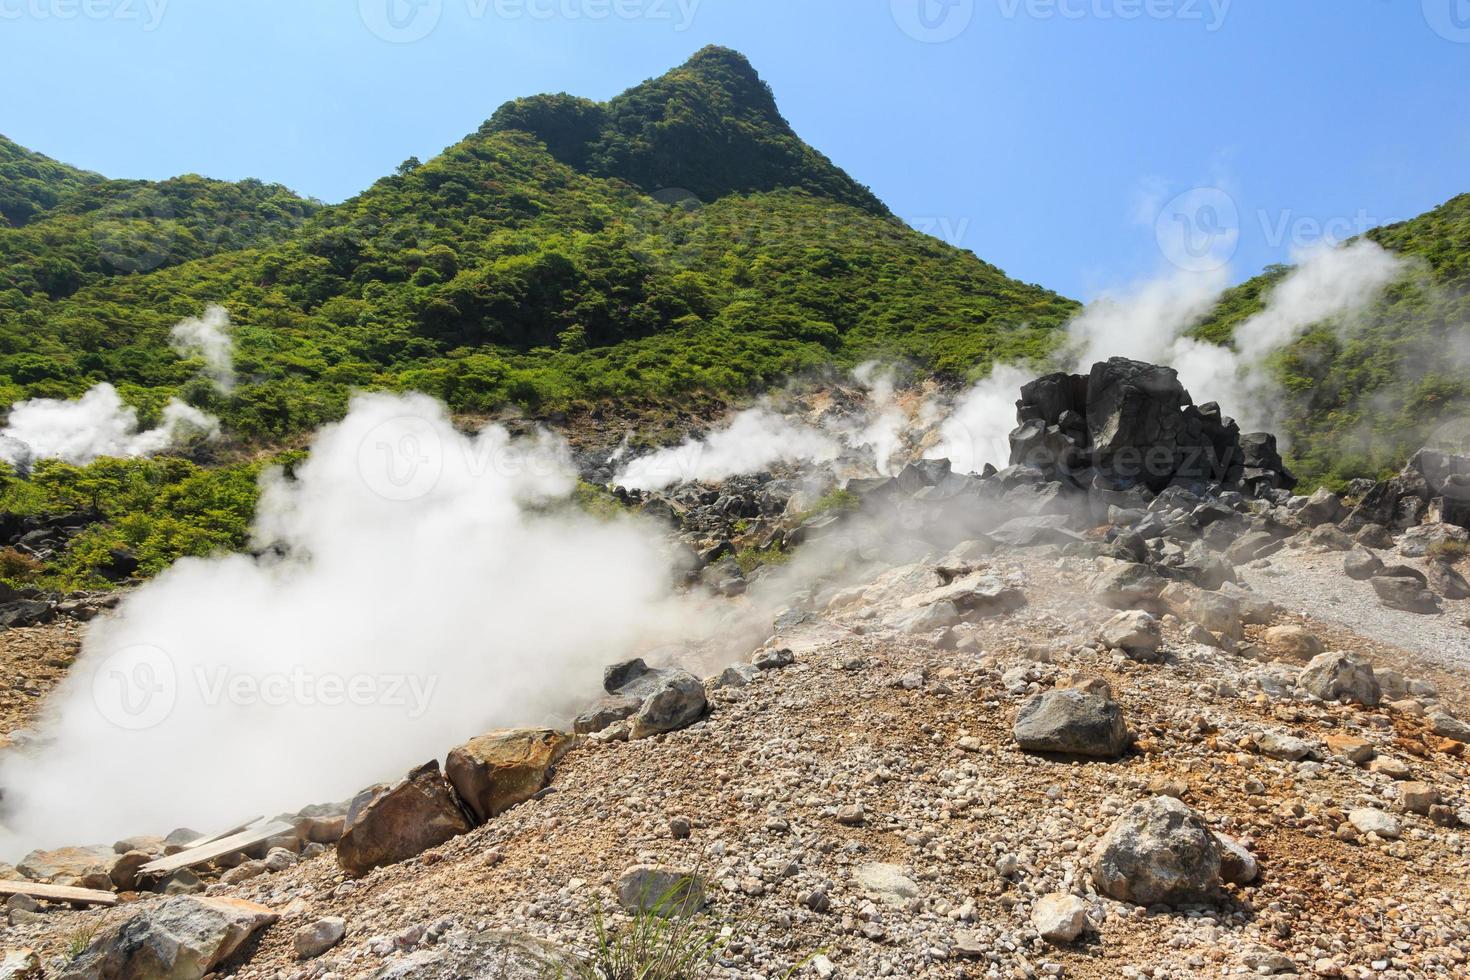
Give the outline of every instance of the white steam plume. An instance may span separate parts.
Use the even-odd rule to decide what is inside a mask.
[[[199,356],[204,360],[206,373],[223,393],[230,393],[236,384],[233,360],[233,343],[230,318],[226,309],[218,305],[209,305],[201,318],[186,318],[175,325],[170,332],[171,346],[182,356]]]
[[[25,469],[38,459],[54,458],[82,466],[104,456],[121,457],[148,456],[178,445],[190,438],[213,438],[219,434],[219,420],[174,398],[164,409],[161,424],[156,428],[139,432],[136,410],[124,403],[113,385],[101,383],[76,400],[34,399],[16,403],[10,410],[8,423],[0,433],[0,458]]]
[[[1020,387],[1038,376],[1035,371],[1008,364],[996,364],[988,377],[976,384],[958,399],[949,415],[940,427],[939,442],[925,454],[930,459],[949,459],[956,473],[980,473],[987,463],[1003,469],[1007,464],[1010,452],[1009,435],[1016,425],[1016,404]]]
[[[894,476],[894,458],[903,444],[905,433],[910,424],[909,418],[899,405],[896,396],[896,373],[892,367],[886,367],[875,360],[859,366],[853,373],[854,379],[868,392],[870,404],[868,423],[850,439],[851,444],[868,447],[873,451],[875,468],[880,476]]]
[[[1163,361],[1177,368],[1182,383],[1201,401],[1218,401],[1226,413],[1235,417],[1245,431],[1276,429],[1284,415],[1284,394],[1267,364],[1268,357],[1292,344],[1318,323],[1329,322],[1340,328],[1409,270],[1409,262],[1365,238],[1346,246],[1321,245],[1295,254],[1296,266],[1264,298],[1265,308],[1235,327],[1233,349],[1182,336],[1175,337]]]
[[[355,400],[345,421],[322,430],[294,479],[267,477],[255,530],[268,555],[184,560],[125,600],[116,617],[96,622],[75,667],[51,700],[40,747],[0,760],[8,839],[0,853],[13,854],[33,846],[113,841],[122,835],[223,827],[254,814],[295,810],[308,803],[342,799],[497,726],[564,720],[598,694],[604,665],[639,652],[642,638],[677,619],[666,606],[670,568],[657,535],[633,518],[607,523],[554,505],[576,485],[568,453],[559,441],[514,441],[498,426],[471,438],[455,431],[443,406],[423,396],[364,395]],[[106,805],[79,805],[79,794]]]
[[[1276,428],[1281,422],[1284,396],[1266,364],[1270,356],[1290,345],[1316,324],[1332,320],[1341,327],[1411,269],[1407,261],[1366,238],[1344,246],[1325,243],[1295,253],[1296,266],[1264,297],[1265,309],[1235,327],[1233,347],[1215,345],[1185,335],[1215,308],[1230,279],[1225,267],[1177,270],[1168,276],[1139,283],[1121,293],[1109,293],[1090,304],[1068,326],[1069,339],[1063,364],[1071,372],[1086,373],[1098,361],[1121,356],[1175,367],[1182,383],[1199,402],[1215,401],[1247,431]],[[960,399],[941,429],[941,442],[927,453],[932,458],[949,457],[958,472],[978,472],[986,462],[1004,467],[1009,453],[1007,436],[1014,424],[1014,401],[1019,387],[1036,376],[1036,372],[1001,364]]]
[[[613,483],[633,490],[657,490],[692,481],[719,481],[733,476],[754,473],[780,462],[827,462],[839,457],[842,447],[837,439],[810,426],[790,420],[766,407],[758,407],[737,413],[725,427],[712,432],[702,439],[691,437],[680,444],[633,460],[616,475]]]

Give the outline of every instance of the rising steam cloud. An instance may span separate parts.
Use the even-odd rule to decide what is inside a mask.
[[[125,404],[114,387],[103,382],[76,400],[35,399],[16,403],[10,411],[8,424],[0,432],[0,458],[24,470],[40,459],[58,459],[82,466],[104,456],[125,457],[149,456],[192,439],[213,438],[219,434],[219,420],[174,398],[163,410],[160,426],[140,432],[136,409]]]
[[[230,393],[235,387],[235,374],[233,362],[233,343],[230,318],[226,309],[218,305],[209,305],[202,317],[183,319],[171,329],[170,338],[173,348],[183,356],[200,356],[205,363],[205,374],[211,378],[222,393]]]
[[[790,420],[767,407],[759,407],[738,413],[723,427],[702,438],[689,438],[677,446],[658,451],[631,461],[614,478],[617,485],[636,490],[656,490],[691,481],[720,481],[736,475],[755,473],[781,462],[820,462],[835,459],[842,449],[836,439],[812,427]]]
[[[186,825],[205,830],[354,793],[498,725],[562,721],[599,691],[602,666],[633,653],[656,629],[678,621],[669,601],[669,563],[656,534],[630,519],[607,523],[555,506],[576,484],[566,448],[552,439],[514,441],[498,426],[470,438],[455,431],[443,406],[421,395],[356,398],[345,421],[323,429],[293,480],[277,474],[266,479],[255,530],[266,557],[187,558],[125,600],[117,616],[96,623],[76,666],[50,703],[42,748],[0,762],[7,854],[36,845],[109,840]],[[77,787],[105,805],[78,805]],[[188,792],[162,792],[163,783],[186,787]]]
[[[851,451],[863,453],[876,473],[890,476],[913,421],[898,403],[895,369],[872,361],[853,370],[852,379],[867,395],[861,411],[827,418],[817,425],[794,420],[765,404],[736,414],[720,427],[701,437],[691,436],[678,445],[631,460],[621,468],[612,482],[632,490],[661,490],[685,482],[712,482],[759,472],[779,463],[827,464]],[[620,461],[627,453],[626,441],[608,462]]]
[[[58,459],[77,465],[86,465],[102,457],[146,457],[196,440],[217,438],[221,431],[218,419],[177,399],[169,399],[158,427],[140,432],[136,408],[126,405],[113,385],[104,382],[94,386],[77,400],[39,398],[18,402],[11,407],[7,424],[0,432],[0,458],[23,471],[40,459]],[[233,350],[228,312],[221,306],[210,305],[202,317],[185,319],[173,326],[170,336],[174,349],[185,356],[199,356],[205,361],[205,372],[222,392],[230,392],[234,387]]]

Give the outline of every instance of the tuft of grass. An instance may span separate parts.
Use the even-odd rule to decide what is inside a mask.
[[[91,945],[100,929],[100,923],[90,922],[81,925],[71,931],[67,936],[69,957],[72,961],[76,959]]]
[[[790,553],[783,550],[777,545],[773,545],[765,549],[759,549],[752,547],[741,550],[735,555],[735,559],[743,574],[748,575],[759,567],[767,565],[780,565],[789,562],[791,558]]]
[[[686,905],[695,883],[690,879],[678,883],[666,894],[634,915],[628,927],[614,932],[600,908],[593,907],[596,944],[589,957],[570,967],[560,966],[545,980],[698,980],[711,975],[711,961],[727,948],[728,942],[721,930],[699,920]]]
[[[618,501],[608,489],[596,486],[585,481],[578,481],[573,493],[572,501],[576,507],[593,516],[604,519],[610,519],[626,514],[628,509]]]
[[[861,498],[856,494],[844,489],[834,489],[817,500],[812,507],[799,515],[799,522],[804,522],[814,517],[830,512],[843,512],[857,510],[861,503]]]
[[[1456,564],[1470,555],[1470,543],[1451,540],[1446,540],[1430,544],[1427,549],[1427,557],[1445,564]]]

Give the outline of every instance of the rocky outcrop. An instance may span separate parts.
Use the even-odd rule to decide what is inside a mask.
[[[698,872],[648,865],[639,865],[628,869],[618,879],[615,889],[620,904],[628,913],[649,912],[665,917],[694,914],[705,906],[705,885]]]
[[[451,932],[432,945],[415,951],[370,975],[375,980],[463,980],[470,977],[500,980],[545,980],[549,977],[576,976],[575,958],[555,945],[521,933],[494,930],[476,931],[464,929]]]
[[[411,772],[405,780],[392,787],[372,787],[357,796],[349,806],[344,832],[337,846],[337,861],[344,871],[353,876],[365,875],[375,868],[404,861],[471,829],[472,825],[453,789],[441,772],[435,760]]]
[[[1121,358],[1095,364],[1088,375],[1050,374],[1023,387],[1018,405],[1019,426],[1011,435],[1011,464],[1035,467],[1048,479],[1058,480],[1084,490],[1104,492],[1143,486],[1156,493],[1171,485],[1201,487],[1220,485],[1244,487],[1253,492],[1264,489],[1290,489],[1296,484],[1281,459],[1274,436],[1262,434],[1241,435],[1238,426],[1213,403],[1196,407],[1173,369]]]
[[[1325,701],[1354,703],[1376,708],[1381,698],[1381,690],[1371,666],[1344,652],[1329,652],[1316,657],[1299,675],[1298,684],[1303,690]]]
[[[702,718],[708,707],[707,696],[702,682],[686,671],[677,668],[651,669],[642,659],[611,665],[604,673],[604,688],[609,695],[624,704],[632,703],[638,705],[628,716],[631,738],[640,739],[685,728]],[[604,701],[598,710],[605,710],[610,702]],[[588,717],[585,713],[578,722],[583,724]]]

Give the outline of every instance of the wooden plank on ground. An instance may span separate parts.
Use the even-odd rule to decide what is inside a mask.
[[[250,829],[265,821],[264,816],[257,816],[218,833],[206,835],[192,841],[185,845],[179,853],[209,844],[226,837],[232,836]]]
[[[23,881],[6,881],[0,881],[0,896],[26,895],[33,898],[51,901],[63,901],[77,904],[111,906],[117,903],[117,896],[112,892]]]
[[[196,866],[220,857],[247,849],[271,838],[295,831],[293,825],[282,822],[273,822],[253,827],[203,846],[162,858],[144,865],[139,870],[139,874],[151,876],[165,875],[182,869]]]

